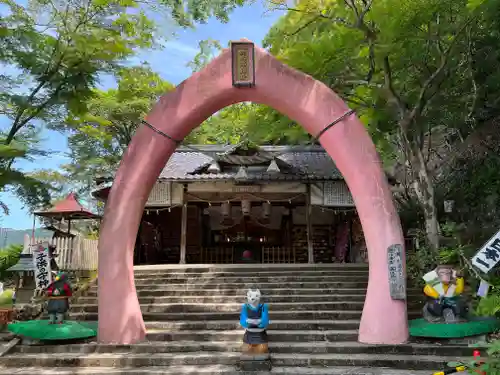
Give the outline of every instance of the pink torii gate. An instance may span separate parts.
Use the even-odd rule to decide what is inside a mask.
[[[375,147],[364,126],[335,93],[321,82],[280,62],[265,50],[256,47],[249,61],[253,69],[255,84],[248,87],[235,87],[232,72],[233,57],[230,49],[225,50],[201,71],[194,74],[173,91],[163,95],[146,119],[146,123],[137,130],[120,164],[107,203],[99,243],[99,313],[98,342],[128,344],[145,339],[146,331],[134,283],[133,256],[135,242],[141,216],[150,192],[160,173],[177,146],[176,140],[182,140],[206,119],[219,110],[235,103],[247,101],[269,105],[299,123],[312,135],[322,134],[319,141],[335,162],[352,193],[363,228],[368,249],[369,267],[369,283],[359,331],[359,342],[374,344],[401,344],[408,339],[406,301],[393,299],[390,292],[387,249],[393,245],[404,246],[401,224],[394,205],[390,189]],[[241,40],[253,49],[253,43]]]

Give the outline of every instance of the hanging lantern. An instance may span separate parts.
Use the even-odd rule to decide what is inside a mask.
[[[221,212],[223,217],[227,218],[231,216],[231,206],[230,202],[225,202],[221,204]]]
[[[262,217],[265,219],[269,218],[271,214],[272,205],[268,202],[264,202],[262,205]]]
[[[247,200],[243,200],[241,203],[242,212],[244,216],[249,216],[251,212],[251,202]]]
[[[444,209],[445,213],[452,213],[454,208],[455,201],[451,200],[448,200],[444,201]]]

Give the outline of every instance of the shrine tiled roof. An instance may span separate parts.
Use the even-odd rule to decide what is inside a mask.
[[[279,172],[268,172],[266,162],[258,165],[249,165],[246,171],[249,180],[285,180],[292,181],[315,180],[337,180],[342,178],[332,159],[321,146],[259,146],[263,154],[273,154],[279,168]],[[221,172],[211,173],[206,170],[214,161],[227,161],[229,153],[234,146],[214,145],[193,145],[188,147],[179,147],[170,159],[158,178],[165,181],[201,181],[230,180],[234,179],[239,169],[238,161],[242,161],[242,156],[234,155],[235,165],[221,164]],[[225,154],[224,158],[220,158],[221,154]]]

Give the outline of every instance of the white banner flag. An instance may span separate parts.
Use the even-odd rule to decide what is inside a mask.
[[[480,249],[472,259],[472,264],[483,272],[487,273],[497,265],[500,260],[500,230]]]
[[[45,290],[51,283],[51,270],[50,266],[49,243],[44,243],[35,245],[33,252],[33,257],[35,276],[36,289]]]

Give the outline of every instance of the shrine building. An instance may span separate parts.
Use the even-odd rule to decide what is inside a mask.
[[[263,263],[302,263],[367,262],[367,253],[362,228],[349,190],[331,158],[321,146],[271,146],[247,147],[240,145],[194,145],[179,147],[168,161],[150,195],[143,214],[136,242],[134,261],[136,265],[147,264],[224,264],[250,262]],[[92,194],[99,200],[106,201],[113,178],[98,178],[98,189]]]

